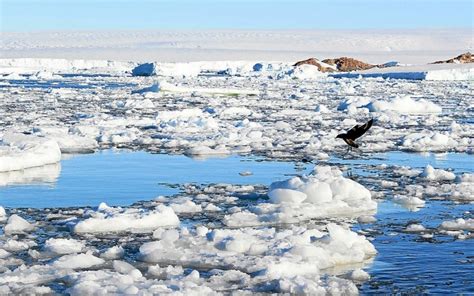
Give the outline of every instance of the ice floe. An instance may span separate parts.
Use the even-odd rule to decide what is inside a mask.
[[[123,209],[119,207],[115,208],[112,208],[102,203],[98,210],[85,213],[85,218],[73,226],[74,232],[79,233],[101,233],[112,232],[135,231],[142,231],[149,232],[159,227],[168,226],[175,226],[179,224],[179,220],[172,208],[161,205],[157,206],[153,211],[145,211],[138,209]]]
[[[270,185],[268,195],[272,203],[262,203],[244,211],[231,214],[224,217],[224,223],[229,226],[289,223],[307,220],[314,218],[337,216],[356,216],[375,212],[377,207],[376,202],[371,199],[371,195],[369,191],[361,185],[354,181],[342,176],[342,172],[336,168],[321,166],[317,166],[314,171],[313,175],[292,178],[285,181],[276,182]]]
[[[2,138],[2,142],[0,142],[0,172],[20,170],[27,168],[35,167],[59,162],[61,158],[61,151],[56,141],[37,137],[14,133],[5,133]]]

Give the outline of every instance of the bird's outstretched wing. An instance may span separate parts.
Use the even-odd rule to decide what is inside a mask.
[[[364,134],[372,125],[373,123],[373,119],[370,119],[368,122],[362,125],[357,125],[355,126],[347,132],[347,137],[354,140],[358,138]]]

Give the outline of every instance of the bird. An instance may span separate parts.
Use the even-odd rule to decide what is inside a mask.
[[[371,127],[373,123],[373,119],[370,119],[368,122],[362,125],[356,125],[348,131],[345,133],[339,134],[335,137],[337,138],[341,138],[350,146],[349,149],[351,149],[351,147],[358,148],[359,146],[355,141],[356,139],[360,137]]]

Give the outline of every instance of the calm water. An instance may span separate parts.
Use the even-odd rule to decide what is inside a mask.
[[[173,195],[178,190],[166,185],[189,183],[207,184],[214,183],[245,184],[261,184],[268,185],[272,182],[288,178],[288,174],[310,173],[310,165],[296,168],[293,162],[271,162],[253,158],[245,158],[237,156],[199,160],[180,155],[151,154],[144,152],[115,152],[110,150],[92,154],[78,155],[62,160],[60,166],[54,165],[44,168],[27,170],[20,172],[0,173],[0,184],[8,184],[0,188],[0,205],[8,207],[37,207],[97,206],[100,202],[105,202],[110,205],[128,205],[140,200],[149,200],[161,195]],[[242,176],[238,173],[248,171],[253,173],[248,176]]]

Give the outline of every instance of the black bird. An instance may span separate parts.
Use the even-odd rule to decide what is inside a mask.
[[[371,127],[373,123],[373,119],[370,119],[368,122],[362,125],[357,125],[350,129],[347,133],[340,134],[335,138],[342,138],[349,146],[357,148],[360,146],[356,143],[355,144],[355,139],[359,138],[360,137]]]

